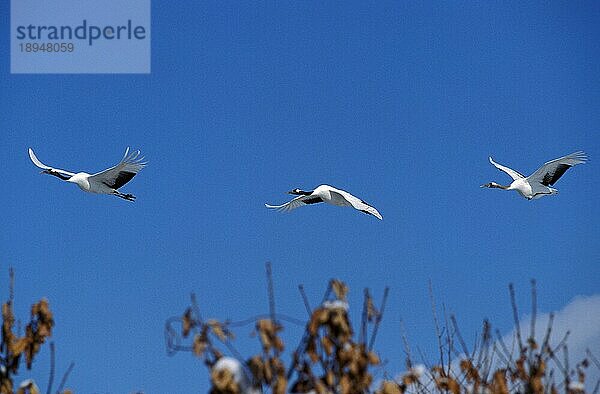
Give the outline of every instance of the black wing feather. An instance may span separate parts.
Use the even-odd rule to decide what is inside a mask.
[[[111,182],[106,182],[108,181],[102,182],[106,185],[114,189],[118,189],[124,185],[132,179],[136,174],[137,173],[125,171],[120,171],[117,177]]]
[[[545,174],[543,179],[541,183],[546,186],[551,186],[555,184],[559,179],[571,166],[566,164],[561,164],[559,165],[558,165],[554,172],[548,172]]]
[[[323,202],[323,201],[320,197],[316,196],[310,196],[312,197],[303,198],[301,201],[306,204],[313,204]]]

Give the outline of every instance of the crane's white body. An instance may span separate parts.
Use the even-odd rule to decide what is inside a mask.
[[[273,205],[265,204],[265,207],[287,212],[305,205],[323,202],[337,206],[349,206],[368,214],[373,215],[382,221],[382,216],[375,208],[364,201],[345,191],[328,185],[320,185],[312,191],[303,191],[298,188],[288,193],[300,195],[285,204],[279,205]]]
[[[103,193],[100,190],[100,185],[94,184],[92,188],[89,181],[90,174],[83,172],[79,172],[81,173],[77,173],[70,178],[64,181],[74,183],[82,190],[91,193]],[[108,194],[110,193],[105,193]]]
[[[91,174],[83,172],[74,173],[64,170],[51,167],[44,164],[38,159],[32,149],[29,147],[29,155],[32,162],[38,167],[43,169],[42,173],[53,175],[67,182],[76,184],[82,190],[86,192],[100,194],[111,194],[133,202],[136,196],[121,193],[118,189],[132,179],[146,164],[138,151],[129,154],[129,148],[127,148],[122,160],[116,165],[110,168],[95,174]]]
[[[537,183],[531,183],[525,178],[521,178],[513,181],[505,190],[514,190],[518,192],[521,196],[527,199],[538,199],[546,195],[557,194],[558,190],[554,188]]]
[[[587,157],[584,152],[579,151],[569,155],[547,162],[532,174],[527,177],[515,170],[497,163],[489,156],[490,163],[498,169],[509,175],[514,181],[507,187],[494,182],[483,185],[480,187],[497,188],[507,190],[516,190],[520,195],[529,200],[535,200],[547,195],[553,195],[558,193],[558,190],[552,187],[565,172],[573,166],[587,162]]]

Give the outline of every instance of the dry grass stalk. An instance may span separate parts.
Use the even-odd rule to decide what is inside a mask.
[[[591,365],[600,368],[600,363],[588,350],[588,358],[571,370],[566,361],[566,336],[557,346],[551,347],[552,316],[540,342],[535,337],[535,320],[537,296],[534,280],[532,286],[533,317],[530,326],[530,336],[523,342],[520,329],[514,287],[510,285],[510,299],[515,320],[517,349],[512,352],[500,336],[494,341],[490,322],[484,320],[482,333],[470,352],[461,334],[455,317],[445,318],[445,327],[441,327],[436,314],[433,293],[430,286],[431,301],[440,356],[439,364],[427,367],[413,361],[405,332],[402,336],[406,355],[407,372],[394,379],[385,379],[374,386],[373,368],[381,364],[379,357],[372,349],[387,297],[387,288],[379,311],[367,290],[365,294],[359,335],[355,334],[348,312],[348,286],[339,280],[331,280],[322,303],[314,309],[310,308],[302,286],[300,290],[309,316],[302,339],[292,355],[292,364],[287,369],[281,358],[285,346],[279,335],[283,327],[277,319],[274,309],[272,283],[269,284],[270,312],[267,318],[255,318],[256,332],[262,351],[242,362],[245,377],[249,383],[244,387],[227,371],[211,372],[212,394],[275,393],[359,394],[373,392],[378,394],[431,393],[458,394],[504,394],[513,393],[536,394],[578,394],[586,392],[586,369]],[[238,361],[244,360],[232,346],[233,335],[229,330],[232,323],[221,323],[215,320],[202,321],[193,297],[192,306],[186,310],[182,317],[169,319],[166,328],[168,351],[190,350],[204,359],[209,368],[224,355],[215,346],[215,341],[224,344]],[[183,346],[180,338],[194,337],[191,346]],[[179,333],[172,325],[179,320],[181,327]],[[559,358],[561,351],[565,357],[563,361]]]
[[[2,329],[0,345],[0,394],[37,394],[41,391],[33,379],[26,379],[16,387],[14,383],[15,376],[19,373],[19,369],[23,361],[28,371],[31,367],[42,346],[52,334],[52,330],[54,326],[54,320],[48,301],[44,298],[32,305],[29,321],[25,327],[24,335],[20,336],[15,328],[15,317],[13,308],[14,302],[14,272],[11,267],[9,271],[9,299],[2,306]],[[51,343],[51,370],[48,390],[50,393],[54,376],[54,347]],[[64,378],[58,393],[66,393],[70,390],[62,391],[62,387],[66,378]]]

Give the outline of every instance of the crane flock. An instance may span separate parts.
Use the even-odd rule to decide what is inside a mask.
[[[82,172],[75,173],[45,165],[38,159],[33,150],[29,148],[29,156],[33,164],[42,169],[41,173],[54,176],[66,182],[77,184],[81,190],[91,193],[113,195],[128,201],[135,201],[135,195],[122,193],[118,190],[134,178],[147,164],[141,156],[139,150],[132,152],[127,148],[123,157],[118,164],[103,171],[93,174]],[[538,199],[544,196],[557,194],[558,190],[552,187],[570,167],[587,162],[587,156],[582,150],[547,162],[529,176],[525,176],[517,171],[496,162],[489,156],[489,161],[493,166],[509,175],[514,181],[508,185],[503,185],[493,182],[481,185],[482,188],[496,188],[504,190],[514,190],[528,200]],[[296,188],[287,193],[298,196],[288,202],[280,205],[274,205],[264,204],[267,208],[284,212],[288,212],[303,206],[317,204],[322,202],[336,206],[347,206],[382,220],[382,216],[376,208],[348,192],[328,185],[321,185],[312,190],[306,191]]]

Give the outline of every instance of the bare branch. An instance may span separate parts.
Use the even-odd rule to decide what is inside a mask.
[[[55,347],[54,342],[50,342],[50,368],[49,379],[47,387],[47,394],[51,394],[52,390],[53,380],[54,382],[55,368]]]
[[[514,284],[513,286],[512,282],[509,286],[510,297],[513,314],[514,322],[515,322],[517,339],[519,347],[520,352],[522,353],[524,349],[521,336],[520,324],[519,319],[515,296]]]
[[[363,306],[361,316],[361,326],[358,343],[366,343],[367,329],[368,318],[367,315],[368,311],[367,310],[370,296],[368,288],[365,287],[363,297]]]
[[[596,394],[600,392],[600,379],[598,379],[592,392],[592,394]]]
[[[550,337],[552,330],[554,317],[554,313],[550,313],[547,327],[545,335],[542,344],[542,350],[546,350],[549,349],[549,343]]]
[[[200,324],[204,323],[203,322],[198,305],[195,293],[192,292],[190,295],[191,307],[196,319],[197,319]]]
[[[589,348],[585,350],[587,355],[592,361],[599,370],[600,368],[600,362],[592,353]]]
[[[403,320],[401,318],[400,322],[400,326],[401,336],[403,342],[404,350],[406,357],[406,361],[407,367],[409,370],[412,366],[411,352]]]
[[[453,340],[454,334],[450,330],[450,326],[448,322],[448,316],[446,310],[445,304],[442,304],[443,313],[444,317],[445,325],[447,347],[447,362],[448,360],[447,369],[447,373],[446,371],[447,376],[450,376],[452,358],[451,360],[452,351],[454,348],[454,344]]]
[[[530,327],[530,333],[529,338],[532,340],[536,339],[535,338],[535,324],[537,316],[537,296],[536,283],[535,279],[531,279],[531,289],[532,307],[532,311]]]
[[[567,388],[569,387],[570,379],[570,375],[568,353],[568,348],[566,344],[563,346],[564,354],[564,381]]]
[[[62,393],[66,384],[66,382],[70,374],[73,369],[75,364],[72,361],[69,366],[65,372],[61,380],[58,388],[56,394],[58,394]]]
[[[306,309],[307,313],[309,317],[312,315],[312,311],[306,294],[304,288],[304,287],[301,283],[298,287]]]
[[[435,325],[436,337],[437,335],[440,357],[440,363],[443,370],[444,368],[444,354],[442,340],[442,336],[439,325],[436,312],[434,296],[433,297],[432,283],[429,279],[429,291],[430,299],[432,310],[433,317]]]
[[[283,320],[298,326],[304,326],[306,322],[281,313],[277,313],[273,315],[269,314],[256,315],[247,319],[242,320],[238,321],[225,321],[225,324],[229,327],[234,327],[245,326],[249,324],[255,323],[259,320],[266,319],[272,319],[273,317],[278,320]]]
[[[466,344],[460,332],[455,315],[451,313],[450,318],[451,322],[454,328],[454,331],[456,334],[460,344],[463,352],[467,357],[470,361],[471,359],[471,355],[470,355]]]
[[[385,286],[384,293],[379,311],[378,316],[377,316],[374,328],[370,341],[368,349],[372,350],[374,345],[378,330],[378,329],[383,318],[383,316],[385,309],[389,292],[389,287]]]
[[[271,264],[272,263],[268,262],[266,264],[266,271],[268,290],[269,307],[269,311],[271,316],[271,320],[275,323],[275,299],[273,285],[272,269]]]

